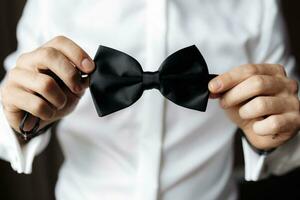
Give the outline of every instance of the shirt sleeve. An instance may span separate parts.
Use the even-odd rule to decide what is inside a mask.
[[[260,154],[253,150],[248,142],[245,138],[242,138],[242,143],[244,155],[245,171],[245,180],[250,181],[256,181],[262,178],[267,176],[267,174],[264,169],[267,169],[263,167],[267,166],[266,165],[266,159],[267,155],[265,154]]]
[[[295,168],[300,166],[300,136],[298,133],[295,137],[269,154],[259,154],[253,150],[248,142],[245,138],[242,138],[242,142],[244,154],[245,164],[245,180],[250,181],[256,181],[263,178],[267,177],[271,174],[278,175],[282,175],[286,173]]]
[[[0,103],[0,158],[1,158],[11,163],[12,168],[19,173],[31,173],[32,169],[33,158],[45,148],[49,141],[50,135],[50,128],[46,133],[32,139],[26,144],[21,146],[18,141],[18,139],[14,132],[10,126],[4,114],[3,109],[2,103]],[[7,71],[11,70],[15,65],[17,59],[20,54],[26,52],[31,51],[41,45],[43,42],[42,33],[41,35],[40,30],[42,30],[43,13],[43,9],[39,0],[29,0],[25,6],[22,16],[18,24],[17,29],[17,35],[18,45],[17,50],[8,56],[4,62],[4,66]]]
[[[4,159],[10,163],[13,169],[19,173],[24,173],[29,174],[32,170],[32,165],[34,157],[38,154],[45,148],[49,141],[50,135],[50,128],[43,134],[32,139],[26,144],[21,146],[16,135],[8,123],[8,122],[4,115],[2,106],[1,104],[0,111],[0,158]]]
[[[281,12],[280,11],[278,1],[273,1],[262,1],[263,10],[263,18],[261,21],[261,28],[260,35],[253,46],[255,46],[252,57],[255,63],[271,63],[282,64],[285,68],[288,76],[298,81],[295,71],[295,60],[289,49],[287,36]],[[298,135],[271,153],[266,155],[265,154],[261,155],[252,149],[246,139],[242,139],[243,151],[244,151],[245,171],[245,179],[249,181],[255,181],[264,178],[271,174],[281,175],[299,166],[300,166],[300,135]]]

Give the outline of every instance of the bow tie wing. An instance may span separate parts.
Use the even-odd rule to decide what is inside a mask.
[[[203,57],[200,52],[195,45],[180,50],[171,55],[161,64],[160,71],[160,79],[161,83],[160,90],[163,95],[170,100],[176,104],[187,108],[194,109],[200,111],[206,111],[207,102],[209,97],[208,83],[213,77],[213,75],[209,75],[207,65]]]
[[[90,89],[91,93],[97,112],[99,116],[104,116],[127,107],[133,104],[142,94],[142,69],[139,63],[132,57],[120,51],[104,46],[100,46],[95,56],[94,60],[96,67],[95,71],[91,74],[90,79]]]

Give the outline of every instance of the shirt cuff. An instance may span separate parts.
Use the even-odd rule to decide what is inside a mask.
[[[9,162],[14,170],[20,173],[30,174],[32,171],[32,164],[35,156],[41,152],[47,145],[49,141],[50,137],[50,128],[43,134],[36,137],[32,139],[27,143],[21,146],[15,133],[9,124],[4,114],[2,104],[0,106],[0,158],[1,158]]]
[[[245,169],[245,180],[248,181],[256,181],[265,176],[264,169],[265,164],[267,155],[265,154],[260,154],[252,149],[250,145],[246,139],[242,137],[242,143],[244,155]]]
[[[268,167],[268,171],[273,174],[276,175],[282,175],[300,166],[300,134],[298,133],[297,135],[279,147],[271,154],[267,157],[266,163]]]

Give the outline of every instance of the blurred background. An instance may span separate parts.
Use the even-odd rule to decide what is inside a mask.
[[[54,200],[54,187],[56,182],[58,170],[63,160],[63,156],[60,149],[59,144],[56,138],[54,129],[50,143],[44,152],[36,158],[34,162],[33,173],[30,175],[20,175],[13,171],[8,163],[0,160],[0,200]],[[284,199],[293,200],[300,199],[300,169],[297,169],[283,176],[277,177],[273,176],[267,179],[257,182],[245,182],[243,179],[244,174],[243,167],[243,158],[240,140],[241,133],[237,129],[235,148],[235,175],[236,179],[239,184],[240,199],[244,200],[275,199]],[[8,54],[16,49],[16,41],[15,30],[18,20],[21,15],[23,7],[27,0],[0,0],[0,79],[6,74],[3,68],[3,60]],[[299,21],[300,17],[300,0],[281,1],[283,14],[285,18],[290,39],[291,49],[299,62],[300,57],[300,25]]]

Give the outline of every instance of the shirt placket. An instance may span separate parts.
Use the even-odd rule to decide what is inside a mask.
[[[143,97],[144,101],[142,110],[143,114],[143,126],[142,130],[139,134],[138,164],[136,192],[136,200],[154,200],[158,199],[161,158],[161,151],[164,126],[164,105],[165,101],[161,94],[156,90],[151,90],[150,92],[146,91],[144,92]],[[156,71],[161,63],[165,59],[167,52],[166,44],[167,28],[166,24],[167,22],[167,0],[147,0],[146,19],[146,57],[144,71]]]

